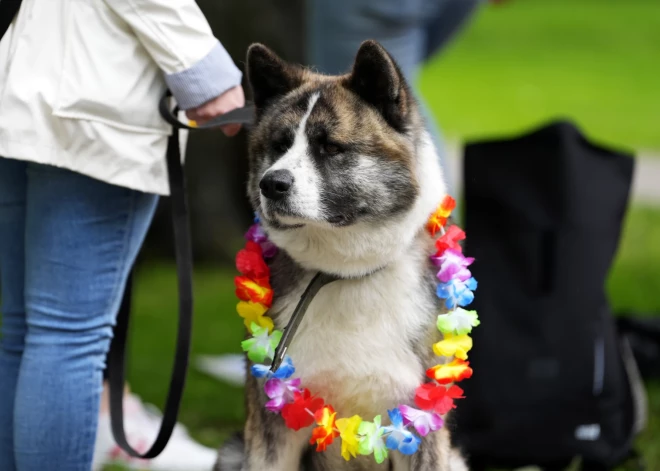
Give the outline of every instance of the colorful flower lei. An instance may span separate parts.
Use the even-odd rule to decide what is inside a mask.
[[[434,353],[441,357],[453,357],[452,361],[429,368],[425,374],[433,381],[421,385],[416,389],[414,401],[417,408],[403,404],[388,411],[390,425],[381,425],[381,414],[369,422],[356,415],[349,418],[337,418],[333,407],[301,385],[301,378],[292,378],[296,368],[288,355],[274,374],[264,362],[272,360],[283,333],[274,329],[274,322],[266,314],[272,303],[273,291],[270,285],[270,271],[266,261],[277,253],[277,247],[268,239],[257,217],[246,235],[247,245],[236,255],[236,266],[241,275],[235,278],[236,294],[240,300],[237,309],[252,337],[242,342],[242,348],[253,363],[251,370],[253,376],[266,379],[264,389],[269,400],[265,406],[271,412],[280,413],[287,427],[297,430],[316,424],[309,442],[322,452],[338,437],[341,441],[341,455],[347,461],[356,456],[373,454],[377,463],[382,463],[388,457],[388,450],[396,450],[407,455],[415,453],[423,437],[443,426],[443,416],[455,407],[454,400],[463,398],[463,390],[453,383],[472,377],[472,371],[467,360],[473,342],[469,334],[480,322],[476,312],[463,309],[472,302],[477,285],[468,268],[475,259],[463,256],[459,241],[465,239],[465,233],[454,224],[445,230],[447,220],[455,206],[455,200],[447,195],[428,221],[426,228],[434,238],[439,231],[441,235],[435,242],[437,252],[430,259],[438,269],[437,296],[444,300],[449,312],[438,316],[437,327],[444,339],[432,345]]]

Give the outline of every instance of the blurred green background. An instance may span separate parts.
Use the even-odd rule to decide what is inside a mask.
[[[660,88],[657,83],[660,72],[660,2],[655,0],[510,0],[500,6],[482,8],[470,25],[438,58],[427,65],[421,80],[422,87],[446,133],[451,137],[471,138],[503,133],[520,132],[556,116],[567,116],[577,121],[588,136],[619,147],[660,150]]]
[[[660,1],[654,0],[513,0],[499,6],[485,6],[454,42],[425,66],[419,82],[445,134],[453,141],[521,132],[555,117],[571,117],[592,139],[635,150],[647,150],[650,156],[660,153]],[[196,209],[194,228],[201,253],[211,247],[210,256],[200,256],[195,279],[196,303],[193,355],[238,352],[244,325],[234,311],[233,269],[228,263],[248,222],[241,199],[243,180],[231,177],[232,193],[203,196],[203,179],[193,162],[193,196],[214,209]],[[133,389],[146,400],[161,406],[171,365],[176,322],[175,267],[169,262],[154,262],[152,257],[142,261],[137,276],[129,378]],[[660,313],[660,202],[643,206],[635,203],[627,216],[622,244],[607,287],[615,310]],[[180,419],[197,439],[210,446],[218,446],[228,433],[241,427],[244,418],[242,390],[207,377],[191,368]],[[650,425],[639,441],[651,471],[660,469],[660,384],[650,384]],[[222,169],[228,164],[240,170],[241,140],[213,163],[218,170],[208,169],[208,158],[196,166],[207,178],[228,181]],[[167,219],[155,224],[145,254],[160,254],[169,252]],[[277,31],[266,34],[255,26],[256,35],[237,40],[230,50],[239,58],[250,40],[277,41]],[[302,61],[298,42],[290,37],[288,43],[277,43],[289,59]],[[193,137],[192,150],[225,145],[208,136]],[[211,17],[219,18],[212,2],[200,2]],[[242,8],[254,8],[254,2],[246,1]],[[242,34],[233,26],[229,36]],[[287,8],[282,2],[274,2],[278,9]]]

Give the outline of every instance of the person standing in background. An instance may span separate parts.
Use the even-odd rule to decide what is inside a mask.
[[[93,464],[96,470],[112,457],[121,460],[110,434],[106,403],[101,404],[105,363],[114,324],[128,275],[151,221],[159,196],[169,194],[165,154],[170,127],[158,114],[158,102],[167,86],[189,118],[200,123],[244,105],[241,73],[217,39],[194,0],[25,0],[0,44],[0,271],[2,323],[0,329],[0,467],[1,471],[89,471]],[[163,454],[151,462],[139,462],[140,469],[193,471],[212,468],[216,453],[197,445],[180,428]],[[128,439],[137,447],[150,444],[155,435],[154,422],[136,396],[130,396],[125,407]],[[241,126],[226,126],[223,131],[234,136]]]
[[[447,182],[451,183],[447,162],[445,146],[440,129],[415,85],[422,64],[446,45],[463,27],[483,0],[308,0],[307,36],[308,40],[308,64],[324,74],[341,74],[347,72],[362,41],[372,39],[381,43],[398,64],[417,97],[429,131],[439,154]]]

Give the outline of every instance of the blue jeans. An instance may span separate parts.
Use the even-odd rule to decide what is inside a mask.
[[[308,63],[322,73],[339,74],[348,72],[361,42],[368,39],[378,40],[388,51],[398,64],[417,97],[429,131],[443,163],[445,154],[443,140],[440,129],[415,86],[421,64],[445,45],[457,32],[483,0],[308,0]],[[450,181],[447,165],[443,165],[448,185]]]
[[[0,348],[0,471],[90,471],[96,435],[103,370],[117,312],[129,272],[145,236],[157,203],[157,196],[110,185],[64,169],[0,158],[0,274],[2,318]]]

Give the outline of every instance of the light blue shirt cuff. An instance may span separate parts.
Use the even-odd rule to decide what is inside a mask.
[[[218,42],[208,55],[186,70],[165,76],[166,83],[174,96],[180,109],[185,110],[197,107],[236,86],[241,84],[242,74],[222,45]]]

